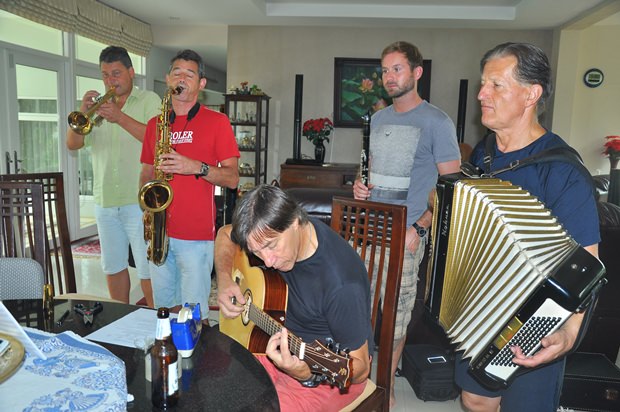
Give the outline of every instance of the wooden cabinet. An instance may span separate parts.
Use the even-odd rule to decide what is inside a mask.
[[[261,183],[266,183],[269,121],[269,103],[270,97],[266,95],[225,94],[225,112],[228,116],[238,144],[241,155],[239,162],[239,173],[240,177],[239,190],[246,191]]]
[[[296,187],[320,188],[343,189],[352,189],[353,184],[358,174],[359,164],[337,163],[327,163],[320,165],[305,165],[281,164],[280,186],[285,189]]]

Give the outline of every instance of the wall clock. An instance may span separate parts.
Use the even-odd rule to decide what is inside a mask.
[[[586,86],[593,88],[597,87],[601,85],[604,79],[604,75],[602,71],[593,67],[592,69],[587,70],[585,74],[583,79]]]

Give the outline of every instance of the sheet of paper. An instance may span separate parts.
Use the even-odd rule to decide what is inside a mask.
[[[143,308],[140,308],[86,336],[86,339],[107,343],[133,348],[137,348],[146,349],[154,341],[157,321],[157,311]],[[176,318],[177,314],[170,314],[170,318]]]
[[[19,324],[3,303],[4,302],[0,301],[0,332],[4,333],[15,338],[21,342],[27,352],[45,360],[48,358],[34,343],[26,333],[22,326]]]

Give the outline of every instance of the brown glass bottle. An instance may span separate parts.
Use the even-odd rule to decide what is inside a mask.
[[[151,349],[151,371],[152,401],[153,405],[161,409],[167,409],[177,404],[179,398],[178,375],[178,352],[172,340],[168,308],[158,308],[157,315],[158,319],[154,346]]]

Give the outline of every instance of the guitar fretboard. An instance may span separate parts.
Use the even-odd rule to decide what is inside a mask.
[[[283,326],[266,313],[259,308],[254,304],[250,302],[249,314],[248,312],[249,319],[253,322],[262,330],[271,336],[280,331]],[[299,357],[302,344],[303,344],[302,340],[289,331],[288,334],[288,338],[289,350],[295,355]]]

